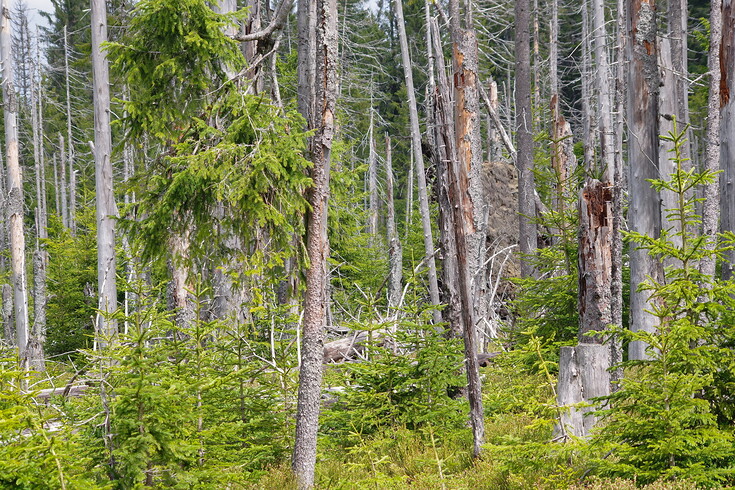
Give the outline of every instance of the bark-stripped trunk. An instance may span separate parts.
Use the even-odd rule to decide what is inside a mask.
[[[72,236],[76,235],[76,174],[74,168],[74,148],[72,132],[72,126],[70,86],[69,57],[69,50],[67,30],[67,26],[65,24],[63,29],[64,37],[64,58],[65,78],[66,100],[67,133],[68,153],[69,179],[69,203],[68,226],[71,230]]]
[[[94,116],[95,141],[94,145],[95,167],[98,262],[97,266],[98,278],[99,315],[96,327],[99,347],[103,348],[114,340],[117,330],[117,322],[111,317],[117,308],[116,265],[115,250],[115,220],[117,213],[113,191],[113,175],[111,159],[112,146],[111,141],[109,80],[108,60],[102,50],[102,43],[107,42],[107,22],[106,3],[102,0],[91,0],[92,51]]]
[[[521,260],[521,277],[531,277],[534,273],[534,267],[530,258],[535,252],[537,248],[537,230],[535,222],[536,211],[534,191],[535,187],[533,170],[534,162],[534,150],[531,101],[530,72],[530,21],[529,0],[517,0],[515,6],[515,63],[516,67],[515,76],[516,91],[515,89],[516,108],[517,166],[519,175],[518,186],[519,216],[519,233]]]
[[[59,182],[60,188],[56,188],[61,197],[61,213],[62,223],[64,227],[69,228],[69,223],[68,196],[67,192],[68,188],[67,184],[66,173],[67,155],[65,151],[65,143],[64,136],[59,132],[59,151],[60,155],[59,168]]]
[[[454,123],[456,134],[452,130],[449,88],[445,73],[441,66],[438,72],[439,80],[434,106],[437,120],[436,129],[438,146],[444,146],[447,165],[448,204],[452,214],[454,244],[456,255],[457,276],[454,280],[459,298],[459,319],[464,343],[465,367],[467,378],[467,395],[469,402],[474,445],[473,450],[474,457],[480,456],[484,442],[484,420],[476,339],[476,304],[472,299],[477,292],[472,283],[473,270],[480,265],[471,262],[469,249],[477,232],[473,210],[473,197],[479,200],[479,196],[472,196],[470,185],[471,166],[477,159],[481,163],[481,148],[479,144],[479,95],[476,83],[477,47],[473,31],[468,29],[461,32],[461,42],[454,45],[455,87],[455,116]],[[438,45],[435,54],[439,62],[441,50]],[[456,151],[450,148],[456,143]],[[476,168],[477,176],[479,180],[479,168]],[[453,135],[457,136],[453,143]]]
[[[172,258],[170,263],[171,287],[170,309],[174,311],[174,318],[180,330],[188,330],[192,328],[196,319],[194,298],[192,294],[194,286],[192,279],[190,249],[190,232],[187,228],[184,232],[176,234],[170,238],[169,242]]]
[[[418,184],[418,194],[424,241],[424,249],[427,263],[430,301],[433,306],[438,306],[440,301],[436,267],[434,257],[434,243],[426,181],[426,177],[421,142],[421,137],[412,71],[412,65],[408,47],[408,41],[406,33],[401,0],[394,0],[394,7],[401,51],[401,57],[407,91],[412,147]],[[441,313],[435,309],[433,313],[434,323],[441,323]]]
[[[337,62],[338,58],[337,13],[337,0],[317,0],[316,74],[315,125],[316,134],[310,143],[313,165],[311,173],[313,184],[308,196],[311,208],[307,218],[307,241],[306,246],[309,262],[306,279],[301,357],[295,439],[292,466],[300,489],[313,488],[314,480],[322,372],[324,328],[327,314],[327,259],[329,252],[327,233],[327,212],[329,189],[331,150],[335,129],[335,110],[338,87]]]
[[[610,391],[610,347],[602,344],[603,338],[597,335],[591,336],[586,334],[606,330],[611,321],[612,239],[610,214],[612,197],[612,189],[604,183],[591,179],[580,193],[579,206],[580,227],[578,259],[579,273],[579,309],[580,321],[578,345],[574,347],[562,347],[559,368],[558,402],[560,406],[567,406],[583,402],[589,402],[593,397],[609,395]],[[577,409],[572,407],[562,415],[561,422],[565,434],[586,438],[597,420],[591,416],[585,416],[592,408]]]
[[[607,47],[607,41],[603,0],[593,0],[593,18],[594,48],[597,67],[597,74],[596,78],[599,118],[598,122],[601,153],[601,168],[604,181],[611,182],[613,177],[614,161],[614,138],[612,118],[612,98]]]
[[[55,208],[56,215],[62,218],[62,224],[63,222],[63,213],[61,203],[60,180],[57,154],[53,152],[52,158],[53,162],[54,184]]]
[[[397,314],[396,309],[400,303],[402,288],[402,247],[398,234],[395,220],[394,191],[394,184],[392,162],[392,155],[391,140],[386,132],[385,138],[386,152],[385,169],[386,175],[387,230],[387,235],[389,247],[389,264],[388,303],[392,317]]]
[[[373,111],[371,107],[370,112],[369,137],[368,179],[368,195],[369,199],[368,206],[368,231],[372,246],[377,246],[378,218],[378,195],[377,176],[378,172],[377,165],[377,154],[375,146],[374,129],[374,122]]]
[[[630,173],[629,183],[630,187],[629,225],[631,230],[655,238],[659,237],[661,226],[659,195],[652,187],[648,179],[659,179],[658,164],[659,139],[658,134],[658,100],[659,78],[657,59],[657,36],[655,0],[629,0],[627,16],[628,43],[627,48],[630,64],[628,82],[628,141]],[[647,251],[632,247],[630,253],[631,298],[630,303],[631,330],[654,332],[657,324],[656,317],[651,313],[652,307],[649,300],[650,291],[636,291],[640,285],[648,280],[661,281],[662,272],[658,259],[649,255]],[[646,343],[635,341],[629,344],[629,359],[646,359]]]
[[[720,132],[719,136],[721,144],[720,151],[720,159],[722,171],[720,178],[720,190],[721,206],[720,215],[722,231],[735,231],[735,98],[735,34],[735,7],[732,0],[722,0],[722,31],[720,49]],[[726,260],[723,264],[723,279],[732,279],[735,264],[735,251],[729,251],[726,255]]]
[[[581,9],[582,19],[582,42],[581,95],[583,137],[584,153],[584,169],[592,169],[594,166],[594,157],[596,145],[596,140],[594,127],[593,123],[595,111],[590,101],[591,97],[591,50],[588,1],[586,0],[582,3]]]
[[[720,51],[723,38],[722,37],[722,0],[713,0],[711,4],[710,25],[710,47],[708,65],[709,77],[708,114],[705,141],[706,141],[705,168],[711,172],[718,172],[720,168],[720,103],[721,99],[720,88],[721,79],[720,64]],[[711,251],[716,242],[719,222],[720,182],[716,180],[715,182],[706,186],[704,190],[703,217],[703,235],[709,238],[707,245]],[[700,261],[700,269],[703,275],[714,279],[716,271],[716,259],[712,257],[706,257]]]
[[[7,213],[12,275],[15,333],[21,364],[24,369],[28,368],[26,348],[29,338],[27,286],[25,248],[23,182],[19,159],[17,116],[18,104],[14,89],[13,60],[11,54],[11,29],[9,4],[7,0],[0,0],[0,53],[2,68],[2,89],[3,93],[7,176]]]

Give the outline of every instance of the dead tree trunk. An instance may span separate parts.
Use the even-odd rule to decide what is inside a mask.
[[[102,44],[107,41],[107,22],[106,3],[102,0],[91,0],[92,50],[94,117],[95,141],[94,145],[95,167],[98,262],[97,266],[98,280],[99,313],[96,328],[100,348],[104,348],[108,343],[113,341],[117,333],[117,322],[111,317],[117,308],[116,265],[115,250],[115,223],[117,212],[113,191],[113,175],[111,159],[112,148],[111,139],[110,113],[109,75],[108,60],[102,50]]]
[[[598,110],[599,118],[598,122],[601,152],[601,161],[603,180],[607,182],[612,182],[614,166],[614,138],[612,118],[612,95],[610,81],[610,74],[607,47],[607,37],[605,25],[604,0],[593,0],[593,18],[594,48],[597,67],[596,86],[597,84]]]
[[[59,132],[59,152],[60,156],[59,167],[59,182],[60,188],[57,188],[57,193],[60,193],[61,207],[61,213],[62,223],[64,227],[69,228],[68,196],[67,191],[68,190],[66,174],[67,155],[65,151],[65,143],[64,136]]]
[[[521,277],[531,277],[534,273],[534,267],[531,256],[535,254],[537,247],[537,230],[535,222],[536,211],[534,191],[536,186],[533,172],[534,160],[533,126],[531,101],[530,44],[530,11],[529,0],[517,0],[515,4],[515,52],[516,58],[515,85],[516,110],[517,166],[519,175],[518,186],[519,216],[519,234],[521,258]]]
[[[391,315],[396,315],[394,309],[398,307],[400,303],[402,288],[402,248],[396,225],[395,216],[393,176],[391,139],[386,132],[385,138],[386,152],[385,168],[386,174],[387,218],[387,235],[389,247],[389,265],[388,304],[391,311]]]
[[[69,179],[69,204],[68,225],[71,231],[72,236],[76,235],[76,176],[74,168],[74,146],[72,132],[71,100],[70,89],[69,52],[67,27],[65,24],[63,29],[64,39],[64,58],[65,78],[66,100],[67,135],[68,151]]]
[[[304,314],[295,439],[292,466],[300,489],[313,488],[314,478],[322,372],[323,348],[323,334],[327,313],[327,259],[329,252],[327,233],[327,210],[329,191],[331,151],[335,128],[335,118],[336,96],[338,92],[337,53],[338,47],[337,24],[337,0],[316,0],[317,19],[316,60],[315,135],[310,144],[313,164],[311,174],[313,184],[308,196],[311,208],[307,218],[307,251],[310,266],[306,272],[306,290],[304,304]]]
[[[377,161],[377,154],[375,146],[373,110],[371,106],[370,113],[369,136],[368,180],[368,195],[369,199],[368,206],[368,232],[372,246],[377,246],[378,216],[378,191],[377,180],[378,176]]]
[[[579,344],[574,347],[562,347],[559,366],[558,405],[567,407],[584,402],[590,402],[593,397],[608,395],[610,391],[610,347],[602,344],[602,336],[588,334],[605,330],[611,322],[612,239],[611,228],[611,214],[612,188],[596,180],[591,180],[580,193],[579,206],[580,227],[578,261],[579,271],[579,313],[580,317]],[[586,437],[597,420],[593,417],[585,414],[595,408],[580,409],[571,407],[561,415],[562,434]]]
[[[11,28],[9,4],[7,0],[0,0],[0,55],[2,59],[2,81],[6,146],[7,182],[7,213],[10,247],[15,327],[15,332],[19,354],[19,358],[24,369],[28,368],[26,348],[29,338],[27,284],[25,250],[24,209],[23,182],[19,159],[17,116],[18,105],[14,85],[13,61],[11,53]]]
[[[464,343],[465,367],[467,378],[467,395],[469,402],[474,444],[473,455],[479,458],[484,441],[484,420],[477,354],[475,323],[475,309],[472,298],[473,294],[472,275],[469,262],[468,239],[476,231],[469,185],[469,161],[472,157],[473,148],[469,133],[472,129],[471,109],[465,105],[467,101],[460,100],[465,94],[455,86],[455,102],[458,115],[455,120],[457,134],[465,135],[467,139],[456,138],[457,150],[451,151],[454,141],[450,114],[452,113],[449,102],[449,86],[444,70],[440,68],[434,108],[437,120],[437,143],[447,148],[448,200],[452,215],[453,231],[457,270],[456,287],[459,297],[459,316]],[[473,44],[474,34],[471,30],[465,30],[461,49],[455,45],[455,65],[461,67],[464,82],[471,86],[473,75],[476,84],[476,72],[472,70],[475,66],[460,54]],[[440,49],[435,49],[437,60],[441,60]],[[480,123],[475,110],[474,122]],[[475,85],[475,98],[479,95]]]
[[[659,179],[658,160],[658,116],[659,108],[658,99],[659,81],[657,53],[657,34],[655,0],[629,0],[627,7],[628,58],[630,62],[628,82],[628,105],[627,116],[629,132],[628,141],[630,173],[629,188],[630,199],[629,214],[629,225],[631,230],[654,238],[660,236],[661,222],[659,195],[652,187],[648,179]],[[657,318],[652,314],[648,291],[638,291],[639,286],[649,280],[660,281],[662,277],[661,266],[658,259],[649,255],[648,251],[631,247],[630,256],[631,295],[630,306],[631,330],[652,332],[656,330]],[[645,342],[635,341],[629,344],[629,359],[647,359]]]
[[[720,192],[721,204],[720,215],[722,231],[735,231],[735,100],[733,96],[735,92],[735,7],[732,0],[722,0],[722,31],[720,53],[720,131],[719,136],[721,144],[720,149],[720,163],[723,172],[720,176]],[[726,255],[726,260],[723,264],[723,279],[732,279],[735,266],[735,250],[731,250]]]
[[[720,103],[721,99],[720,88],[721,79],[720,64],[720,54],[722,39],[723,24],[722,13],[722,0],[713,0],[711,4],[710,25],[710,47],[708,64],[709,78],[708,113],[705,140],[706,144],[705,165],[706,170],[714,173],[719,171],[720,167]],[[717,238],[719,220],[720,182],[717,180],[711,184],[706,185],[704,192],[703,215],[703,235],[708,237],[707,245],[710,250],[714,248]],[[716,262],[715,257],[706,257],[700,261],[700,270],[703,275],[714,279],[716,272]],[[723,269],[727,268],[723,264]],[[720,179],[719,175],[715,178]]]
[[[11,345],[15,343],[15,327],[13,321],[13,292],[12,287],[8,284],[2,284],[2,317],[4,329],[4,340]]]
[[[436,267],[434,257],[434,243],[426,181],[426,174],[421,143],[421,137],[412,71],[412,65],[408,47],[408,41],[406,33],[401,0],[393,0],[400,45],[401,49],[401,56],[407,92],[410,124],[411,128],[412,147],[418,184],[418,194],[424,241],[424,249],[427,263],[430,300],[432,306],[440,306],[440,301]],[[441,323],[441,313],[436,308],[433,313],[433,319],[436,324]]]

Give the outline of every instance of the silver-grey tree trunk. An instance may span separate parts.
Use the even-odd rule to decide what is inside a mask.
[[[535,254],[537,247],[537,230],[535,222],[536,210],[534,193],[535,189],[535,181],[533,171],[534,157],[533,127],[531,102],[530,27],[530,9],[529,0],[517,0],[515,4],[515,87],[517,158],[516,162],[519,175],[518,186],[519,216],[519,235],[521,259],[521,277],[531,277],[534,273],[534,266],[530,257]]]
[[[378,219],[378,187],[377,183],[378,175],[376,146],[374,132],[374,119],[373,110],[371,106],[370,112],[369,135],[368,182],[368,220],[367,227],[371,242],[373,246],[377,245]]]
[[[659,83],[655,0],[628,0],[627,7],[628,58],[629,62],[627,119],[628,123],[628,145],[630,170],[629,187],[630,202],[628,215],[629,229],[656,239],[660,235],[661,223],[659,196],[647,179],[659,179],[658,95]],[[658,281],[662,279],[662,268],[658,259],[649,255],[648,251],[630,247],[630,287],[631,291],[630,310],[631,330],[655,332],[657,320],[653,314],[648,291],[637,291],[640,285],[650,280]],[[646,344],[640,341],[634,341],[629,344],[629,359],[647,359]]]
[[[711,172],[718,172],[720,168],[720,103],[721,99],[720,88],[721,78],[720,65],[720,52],[722,40],[722,0],[712,0],[710,18],[710,47],[708,63],[709,79],[708,110],[705,142],[706,143],[704,168]],[[709,238],[708,247],[712,249],[717,239],[717,234],[719,230],[719,220],[720,184],[717,179],[714,183],[706,185],[704,191],[703,216],[703,235]],[[700,271],[707,277],[714,278],[716,273],[716,259],[712,257],[706,257],[700,261]]]
[[[599,118],[598,123],[601,153],[601,168],[604,181],[612,183],[614,167],[614,138],[612,118],[612,97],[607,46],[608,42],[606,31],[604,0],[593,0],[593,19],[594,47],[596,63],[596,79]]]
[[[323,334],[327,313],[327,260],[329,252],[327,233],[327,217],[332,143],[335,130],[335,112],[338,81],[337,63],[338,59],[337,0],[316,0],[316,34],[315,111],[315,134],[310,145],[313,167],[311,173],[313,184],[308,196],[311,208],[307,218],[307,239],[306,248],[309,260],[309,267],[306,272],[306,288],[304,306],[303,328],[295,439],[292,466],[300,489],[312,488],[314,484],[317,436],[319,417],[323,354]]]
[[[75,156],[72,129],[71,102],[70,77],[69,64],[69,51],[67,27],[65,24],[63,29],[64,39],[64,58],[65,78],[66,100],[67,135],[68,151],[69,181],[69,204],[68,225],[71,231],[72,236],[76,235],[76,175],[74,165]]]
[[[8,0],[0,0],[0,55],[2,67],[2,90],[3,94],[7,176],[7,209],[8,231],[10,248],[16,342],[18,347],[21,364],[24,369],[28,368],[26,348],[29,338],[29,325],[25,247],[23,181],[19,159],[19,149],[17,119],[18,103],[14,87],[13,59],[11,53],[11,35],[10,8]]]
[[[102,0],[91,0],[92,52],[94,118],[94,143],[98,261],[97,265],[98,285],[98,307],[100,311],[96,327],[99,347],[103,348],[113,341],[117,333],[117,322],[111,317],[117,308],[116,266],[115,247],[115,222],[117,214],[113,191],[113,175],[111,159],[112,148],[111,137],[110,113],[109,73],[108,60],[102,50],[102,44],[107,41],[107,20],[106,3]]]
[[[400,305],[402,286],[402,248],[396,225],[395,217],[394,192],[394,182],[392,162],[392,155],[391,140],[387,132],[385,136],[386,154],[385,160],[386,182],[387,226],[387,234],[389,249],[389,271],[388,294],[388,304],[392,315],[398,313],[394,310]]]
[[[722,29],[720,55],[720,132],[719,136],[721,144],[720,151],[720,164],[723,172],[720,176],[720,192],[721,206],[720,215],[722,231],[735,231],[735,101],[733,97],[735,93],[735,7],[732,0],[722,0]],[[735,251],[729,251],[726,255],[727,260],[723,263],[722,274],[724,279],[732,279],[735,265]]]
[[[427,262],[430,300],[433,306],[439,306],[440,300],[436,267],[434,257],[434,243],[426,180],[426,176],[421,143],[421,137],[412,71],[412,65],[409,51],[401,0],[393,0],[399,40],[401,51],[401,59],[407,92],[412,148],[418,185],[419,208],[421,216],[425,253]],[[433,319],[435,323],[441,323],[441,313],[435,309],[433,313]]]
[[[65,142],[63,134],[59,132],[59,151],[60,155],[59,168],[59,182],[60,186],[57,190],[61,197],[61,213],[62,223],[64,227],[68,228],[69,226],[68,189],[66,174],[67,155],[65,151]]]

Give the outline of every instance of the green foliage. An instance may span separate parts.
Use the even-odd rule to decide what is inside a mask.
[[[593,443],[613,452],[613,458],[599,460],[601,474],[635,477],[644,483],[660,479],[688,479],[704,486],[714,486],[733,481],[735,457],[734,441],[731,424],[719,426],[712,401],[704,397],[704,393],[712,393],[715,378],[724,373],[731,379],[734,368],[730,349],[722,343],[722,338],[732,336],[735,284],[703,275],[698,270],[698,261],[710,257],[719,257],[732,243],[733,236],[725,236],[720,243],[713,243],[710,237],[697,235],[696,230],[701,221],[693,210],[698,199],[690,198],[697,186],[714,183],[715,175],[710,171],[684,170],[681,151],[685,136],[675,130],[663,138],[674,143],[672,160],[676,163],[676,169],[669,179],[651,181],[655,189],[673,191],[678,198],[677,208],[667,210],[668,218],[679,225],[679,229],[665,230],[658,239],[631,232],[627,237],[655,256],[675,259],[674,264],[666,268],[664,282],[649,281],[639,287],[651,294],[652,312],[660,321],[655,332],[611,330],[627,341],[645,341],[648,360],[625,362],[626,374],[617,391],[604,399],[607,403],[599,413],[604,417],[604,422]],[[721,396],[716,403],[728,403]]]
[[[10,489],[60,488],[77,489],[103,488],[95,485],[84,475],[88,462],[82,455],[77,437],[72,431],[72,426],[63,424],[63,413],[59,413],[55,408],[38,406],[34,396],[34,392],[23,389],[32,380],[30,376],[17,369],[17,359],[2,357],[0,361],[0,487]]]
[[[414,430],[434,426],[441,434],[464,426],[467,408],[465,398],[455,398],[459,389],[465,382],[461,370],[463,363],[461,346],[457,340],[447,340],[432,327],[427,326],[419,321],[400,321],[394,333],[376,333],[368,343],[365,362],[346,364],[340,368],[336,381],[345,386],[324,417],[324,429],[331,439],[350,445],[365,436],[386,428],[396,426]],[[390,328],[392,324],[372,324],[374,328]],[[384,345],[378,345],[379,337]]]
[[[205,0],[146,0],[137,3],[129,19],[127,33],[120,42],[107,44],[108,54],[112,61],[111,70],[121,74],[130,89],[130,98],[124,103],[133,136],[147,132],[159,139],[175,139],[182,126],[186,126],[190,115],[200,113],[210,103],[208,92],[226,81],[225,67],[238,70],[243,66],[244,60],[236,42],[224,33],[224,27],[233,24],[242,13],[225,15],[215,13]]]

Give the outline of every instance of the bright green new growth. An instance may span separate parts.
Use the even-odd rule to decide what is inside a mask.
[[[675,265],[667,266],[663,283],[650,281],[638,287],[651,293],[652,311],[659,321],[656,333],[611,329],[610,333],[620,336],[625,342],[642,341],[647,344],[648,360],[623,362],[627,374],[615,393],[604,399],[606,404],[598,414],[603,416],[602,426],[592,441],[593,450],[609,449],[611,457],[598,460],[602,473],[636,479],[642,484],[660,479],[688,479],[704,486],[712,486],[733,480],[735,451],[731,424],[718,424],[717,411],[732,403],[718,396],[720,380],[731,377],[735,364],[725,341],[732,336],[735,284],[703,275],[698,271],[698,261],[709,256],[719,257],[732,243],[733,235],[722,236],[719,243],[709,245],[710,238],[697,233],[701,218],[695,213],[695,204],[702,199],[693,197],[698,186],[714,183],[717,175],[711,172],[684,168],[685,159],[681,152],[685,134],[675,130],[662,138],[673,143],[672,157],[677,169],[667,180],[653,180],[652,184],[658,191],[667,190],[677,194],[677,208],[666,210],[669,221],[678,224],[655,238],[635,233],[628,233],[628,239],[658,258],[668,257],[676,259]]]

